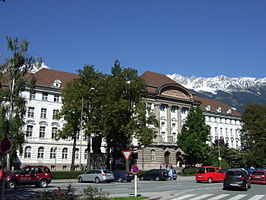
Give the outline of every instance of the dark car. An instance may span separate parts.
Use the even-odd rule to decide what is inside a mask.
[[[130,182],[134,179],[134,175],[130,172],[129,172],[126,170],[113,170],[114,178],[115,181],[121,182],[125,181]]]
[[[266,170],[254,170],[251,176],[251,183],[261,183],[266,184]]]
[[[152,169],[150,170],[149,170],[139,175],[139,179],[142,180],[157,180],[155,181],[163,180],[167,180],[169,178],[168,174],[168,170],[164,169]]]
[[[50,170],[47,166],[26,166],[14,173],[9,174],[5,176],[5,179],[6,187],[10,189],[14,189],[17,185],[35,185],[39,187],[43,188],[47,187],[50,182],[51,184],[52,178],[52,174]]]
[[[247,190],[250,188],[251,188],[251,179],[247,170],[241,168],[237,168],[235,169],[228,169],[226,172],[226,174],[223,183],[223,188],[224,190],[228,189],[232,189],[236,188],[240,189]]]

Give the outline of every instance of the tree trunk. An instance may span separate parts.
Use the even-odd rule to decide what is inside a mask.
[[[107,139],[107,150],[106,148],[107,153],[107,157],[106,162],[107,169],[110,169],[110,141],[108,137]]]
[[[77,138],[75,137],[72,139],[75,141],[73,141],[72,156],[71,165],[71,169],[69,170],[74,171],[75,169],[75,157],[76,143]]]

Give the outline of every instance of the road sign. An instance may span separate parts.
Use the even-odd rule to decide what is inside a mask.
[[[0,144],[0,148],[1,152],[6,153],[8,153],[10,149],[11,145],[11,140],[9,138],[6,138],[2,139],[2,140]]]
[[[130,157],[133,152],[132,150],[126,150],[121,152],[123,153],[125,159],[128,160],[129,160]]]
[[[137,174],[139,171],[139,167],[137,165],[133,165],[131,168],[131,172],[134,174]]]

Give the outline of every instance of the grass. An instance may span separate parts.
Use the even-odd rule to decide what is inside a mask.
[[[149,197],[139,196],[137,197],[115,197],[109,199],[111,200],[141,200],[146,199]]]

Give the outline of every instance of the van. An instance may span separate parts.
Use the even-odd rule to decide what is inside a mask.
[[[197,167],[196,170],[196,177],[195,177],[197,182],[199,183],[203,181],[205,181],[209,183],[221,181],[223,181],[226,174],[217,167],[207,166],[203,166],[201,167]]]

